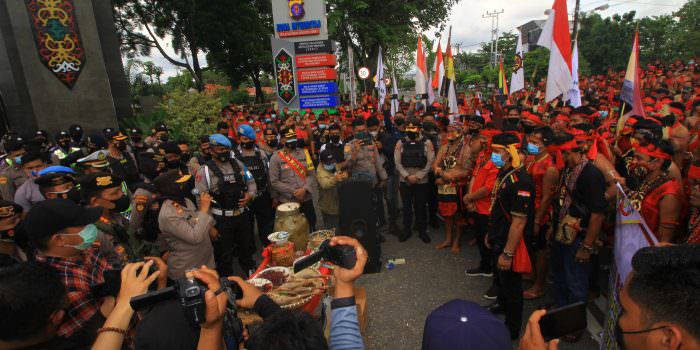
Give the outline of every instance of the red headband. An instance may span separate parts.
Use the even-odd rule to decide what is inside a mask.
[[[688,173],[688,178],[691,179],[696,180],[700,179],[700,166],[690,165],[690,167]]]
[[[659,148],[651,144],[647,146],[641,146],[639,145],[635,147],[635,152],[638,152],[647,155],[652,158],[658,158],[667,160],[671,160],[672,156],[664,152]]]
[[[563,144],[559,145],[559,150],[562,151],[570,151],[574,149],[580,148],[580,146],[578,144],[576,139],[573,139]]]

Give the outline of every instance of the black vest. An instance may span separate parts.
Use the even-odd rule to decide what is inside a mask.
[[[336,162],[340,163],[344,161],[344,145],[339,143],[337,144],[330,142],[329,142],[325,144],[325,149],[329,150],[333,155]]]
[[[405,139],[402,143],[401,164],[406,168],[423,168],[427,163],[427,156],[425,150],[425,139],[414,141],[407,141]]]
[[[248,189],[241,174],[241,170],[234,158],[227,161],[231,164],[233,170],[233,174],[223,174],[223,173],[214,160],[210,160],[205,164],[218,179],[218,190],[216,193],[212,193],[213,198],[217,201],[220,208],[223,209],[235,209],[239,207],[239,200],[243,198],[244,192]]]
[[[240,160],[248,169],[251,173],[256,183],[258,193],[262,193],[267,190],[268,178],[268,166],[267,159],[263,160],[263,157],[260,151],[256,149],[254,155],[250,156],[244,156],[240,150],[236,149],[235,152],[236,158]]]

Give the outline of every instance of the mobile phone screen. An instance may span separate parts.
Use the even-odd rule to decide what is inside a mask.
[[[579,302],[549,311],[539,321],[541,332],[545,340],[549,340],[559,338],[569,334],[587,329],[587,321],[586,304],[583,302]]]

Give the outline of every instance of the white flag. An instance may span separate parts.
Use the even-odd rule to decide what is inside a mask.
[[[392,70],[392,86],[391,107],[391,117],[395,116],[399,109],[398,87],[397,81],[395,77],[395,74]]]
[[[382,54],[381,47],[380,45],[379,52],[377,62],[376,79],[375,88],[377,89],[378,93],[379,100],[378,105],[378,110],[381,111],[384,104],[386,93],[386,85],[384,79],[384,68],[382,58]]]
[[[431,105],[435,102],[435,92],[431,84],[428,84],[428,104]],[[428,81],[432,81],[433,79],[433,74],[434,73],[430,72]]]
[[[550,56],[547,77],[545,102],[549,102],[563,94],[563,100],[567,100],[568,92],[571,86],[571,47],[568,16],[566,4],[566,0],[555,0],[554,5],[550,12],[549,18],[545,24],[538,41],[537,45],[545,47],[550,50]]]
[[[579,108],[582,104],[581,99],[581,93],[579,88],[578,65],[578,46],[575,40],[572,55],[572,86],[569,91],[568,96],[570,100],[570,104],[575,108]]]
[[[511,78],[510,91],[510,95],[525,88],[524,67],[524,55],[522,45],[522,38],[520,33],[517,40],[516,54],[515,54],[513,72]]]
[[[448,90],[448,95],[449,113],[451,121],[459,120],[459,110],[454,80],[450,80],[450,84]]]
[[[354,111],[357,104],[356,86],[355,81],[356,83],[355,76],[354,59],[353,48],[349,43],[348,48],[348,68],[350,80],[350,96],[351,106]]]

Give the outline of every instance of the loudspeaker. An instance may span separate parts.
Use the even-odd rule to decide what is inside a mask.
[[[382,264],[380,260],[381,252],[381,248],[377,240],[376,225],[376,216],[375,212],[376,202],[371,182],[351,179],[347,179],[338,185],[340,230],[337,234],[347,235],[356,238],[364,247],[368,253],[368,259],[364,273],[375,273],[380,272]]]

